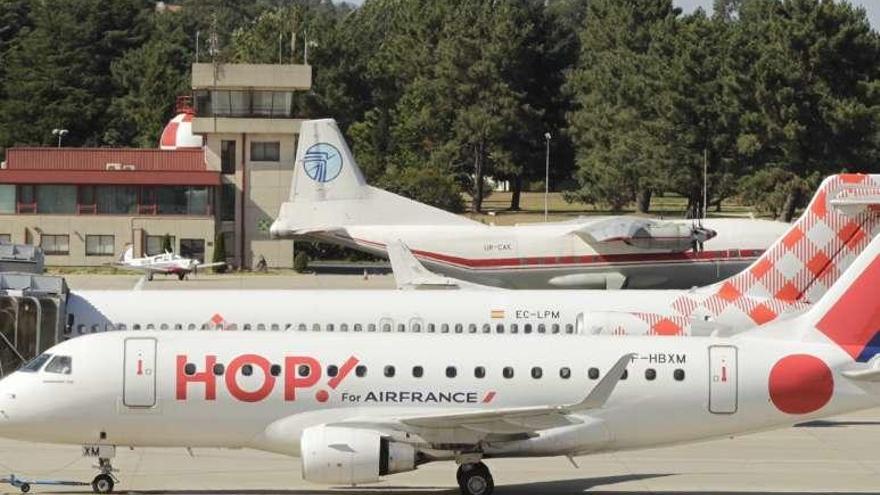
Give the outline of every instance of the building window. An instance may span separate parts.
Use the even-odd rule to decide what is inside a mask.
[[[46,255],[65,255],[69,254],[69,235],[56,235],[44,234],[41,235],[40,246]]]
[[[36,202],[34,189],[35,189],[33,185],[22,185],[18,187],[17,213],[36,213]]]
[[[220,209],[220,221],[234,221],[235,219],[236,188],[235,184],[225,183],[221,186]]]
[[[95,197],[97,209],[97,213],[101,214],[120,215],[129,215],[138,212],[138,187],[134,186],[97,186],[95,189]]]
[[[86,235],[86,256],[110,256],[114,254],[115,240],[113,235]]]
[[[96,197],[95,186],[88,185],[86,186],[79,186],[78,191],[77,214],[94,214],[97,212],[96,203]]]
[[[234,174],[236,170],[236,141],[232,140],[221,140],[221,173],[226,174]]]
[[[158,188],[153,186],[140,187],[137,209],[138,207],[138,214],[145,215],[155,215],[157,212],[158,192]]]
[[[43,214],[76,214],[77,190],[76,186],[70,185],[38,185],[36,188],[36,194],[37,212]]]
[[[0,244],[7,244],[11,243],[11,234],[0,234]]]
[[[250,142],[250,160],[253,161],[278,162],[280,159],[280,142],[255,142]]]
[[[0,214],[12,214],[16,213],[16,185],[0,185]]]
[[[161,215],[209,215],[211,212],[211,205],[209,195],[210,189],[204,186],[169,186],[156,188],[156,204],[155,211]]]
[[[146,235],[145,255],[152,256],[164,253],[163,247],[164,235]],[[174,247],[176,243],[176,236],[169,236],[171,250],[174,251]]]
[[[205,256],[205,241],[202,239],[182,239],[180,241],[180,255],[187,258],[195,259],[203,263]]]

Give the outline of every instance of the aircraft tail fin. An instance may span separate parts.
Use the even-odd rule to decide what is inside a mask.
[[[825,295],[802,317],[809,322],[808,327],[813,327],[837,344],[855,360],[861,362],[866,362],[880,352],[880,299],[877,295],[877,289],[880,285],[880,236],[874,238]]]
[[[788,231],[744,271],[710,288],[722,299],[745,296],[757,299],[772,300],[782,305],[818,301],[880,230],[880,175],[840,174],[825,178],[804,212],[791,226]]]
[[[126,262],[131,261],[134,257],[134,246],[131,244],[126,244],[125,248],[119,259],[120,262]]]
[[[471,220],[394,194],[368,185],[341,132],[333,119],[303,121],[300,131],[290,195],[287,202],[282,205],[279,215],[271,228],[271,234],[280,237],[292,236],[355,225],[403,225],[426,224],[432,225],[473,224]]]

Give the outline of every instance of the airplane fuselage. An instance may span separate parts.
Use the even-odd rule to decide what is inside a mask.
[[[718,232],[717,236],[705,243],[701,251],[688,250],[673,252],[665,248],[652,249],[616,242],[605,246],[588,244],[574,233],[577,223],[526,224],[514,226],[487,226],[480,224],[444,225],[431,226],[405,225],[349,226],[342,230],[313,235],[316,239],[342,245],[386,257],[386,243],[401,240],[427,268],[444,275],[474,283],[516,289],[609,288],[644,288],[682,289],[710,284],[739,272],[750,264],[790,227],[786,223],[758,220],[734,219],[709,219],[704,221],[705,226]]]
[[[838,374],[838,366],[850,359],[839,347],[823,342],[809,344],[750,335],[729,339],[701,338],[629,338],[564,336],[487,336],[397,335],[380,338],[371,335],[216,333],[206,340],[204,333],[116,332],[70,340],[52,349],[52,354],[73,356],[71,374],[17,372],[0,382],[0,435],[56,443],[181,447],[244,447],[298,456],[300,434],[308,427],[327,424],[386,423],[389,433],[395,431],[395,419],[416,415],[577,403],[584,397],[618,358],[627,353],[634,353],[626,374],[603,407],[580,415],[582,423],[550,430],[534,437],[484,443],[486,457],[577,454],[647,447],[761,430],[876,405],[875,397]],[[807,385],[791,384],[791,373],[816,375]],[[431,431],[424,431],[421,443],[431,444]],[[472,441],[463,428],[460,443]],[[442,458],[434,444],[429,449]]]

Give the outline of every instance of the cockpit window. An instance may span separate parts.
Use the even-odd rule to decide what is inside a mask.
[[[66,374],[71,374],[72,368],[72,360],[70,356],[56,355],[45,368],[45,372],[49,373]]]
[[[20,371],[27,372],[36,372],[51,358],[51,354],[44,353],[38,356],[27,363],[20,369]]]

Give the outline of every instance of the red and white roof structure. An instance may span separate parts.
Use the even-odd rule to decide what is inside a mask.
[[[164,129],[160,139],[160,149],[165,150],[192,149],[201,149],[203,145],[203,140],[202,136],[194,134],[192,128],[192,120],[194,116],[191,112],[180,113],[170,120]]]

